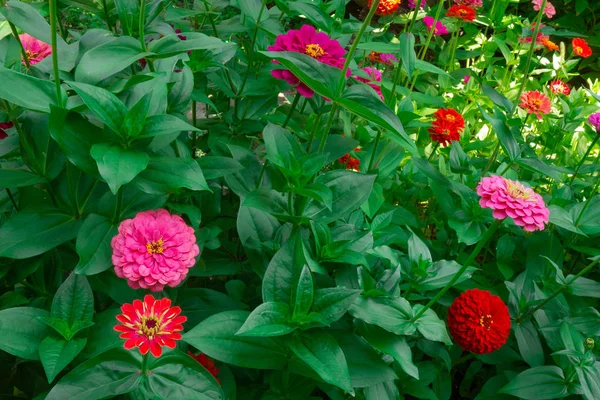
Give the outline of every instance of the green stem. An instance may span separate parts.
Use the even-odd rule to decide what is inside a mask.
[[[454,69],[455,54],[457,50],[458,46],[458,41],[461,27],[462,23],[462,20],[460,20],[457,26],[457,30],[454,36],[454,39],[451,57],[449,67],[451,73]]]
[[[254,50],[256,42],[259,29],[259,25],[262,17],[262,15],[266,6],[266,0],[263,0],[261,6],[258,16],[257,22],[255,27],[252,41],[250,51],[248,57],[248,67],[247,72],[240,88],[239,93],[242,93],[244,88],[245,88],[250,71],[253,62]],[[216,33],[216,26],[215,31]]]
[[[434,20],[432,24],[432,28],[429,30],[427,38],[425,44],[421,49],[419,53],[418,59],[422,60],[424,57],[434,34],[436,25],[439,20],[441,12],[442,11],[444,2],[440,1],[434,17]]]
[[[139,28],[140,42],[143,52],[147,52],[147,49],[144,36],[145,32],[146,2],[148,0],[141,0],[140,6],[139,23]],[[155,72],[155,70],[153,62],[150,58],[146,57],[147,63],[149,68],[151,72]]]
[[[315,122],[312,130],[310,136],[307,146],[307,153],[311,153],[310,152],[318,126],[321,120],[322,114],[318,114],[317,118]]]
[[[325,128],[325,130],[322,136],[319,146],[318,153],[322,153],[325,148],[325,147],[333,121],[338,106],[336,102],[331,106],[330,112]]]
[[[150,353],[150,351],[142,356],[142,360],[141,375],[145,377],[147,377],[148,373],[148,364]]]
[[[290,191],[288,193],[288,207],[290,215],[293,216],[295,215],[294,204],[294,192]]]
[[[596,143],[597,143],[600,138],[600,134],[598,134],[591,143],[588,148],[585,154],[580,161],[577,166],[571,179],[569,186],[572,186],[579,170],[585,161],[587,157]]]
[[[562,286],[557,289],[548,297],[543,301],[536,306],[534,308],[530,309],[520,316],[516,318],[516,322],[519,323],[527,317],[531,315],[542,308],[553,299],[561,293],[566,289],[576,280],[585,274],[593,268],[600,260],[600,256],[586,267]]]
[[[586,203],[579,214],[577,219],[575,222],[575,226],[579,226],[578,225],[582,217],[587,209],[590,205],[591,201],[594,197],[595,193],[597,193],[598,188],[600,184],[600,177],[597,177],[597,182],[592,191],[590,195],[586,201]]]
[[[56,88],[56,94],[58,103],[61,107],[63,105],[62,98],[62,94],[60,82],[58,62],[57,41],[57,9],[56,0],[49,0],[50,26],[51,24],[51,38],[52,56],[54,77]]]
[[[120,222],[119,219],[120,217],[123,198],[123,188],[119,188],[117,192],[116,197],[115,209],[113,217],[113,223],[117,224]]]
[[[494,222],[486,232],[470,255],[461,268],[445,286],[439,291],[435,297],[412,318],[411,322],[415,322],[445,294],[460,278],[470,265],[475,259],[479,253],[491,238],[503,221],[501,220],[495,220]]]
[[[22,57],[27,69],[31,68],[30,67],[30,62],[28,57],[15,26],[9,21],[8,20],[9,26],[14,37],[17,41],[19,45],[21,51]]]
[[[408,32],[412,32],[412,29],[415,22],[417,18],[418,14],[420,10],[421,4],[421,0],[415,0],[415,8],[413,12],[413,15],[407,29]]]
[[[260,172],[259,177],[257,181],[255,189],[257,189],[261,186],[266,168],[268,164],[268,160],[265,160],[265,161]]]
[[[370,171],[373,165],[374,160],[377,153],[378,148],[380,140],[382,135],[382,131],[380,130],[377,135],[375,141],[374,146],[370,159],[368,166],[368,170],[366,171]]]
[[[6,191],[8,196],[16,211],[19,211],[19,209],[16,202],[14,197],[9,188],[5,188]]]
[[[500,143],[498,142],[490,158],[483,171],[481,176],[484,177],[486,177],[485,176],[489,170],[496,158],[500,147]]]
[[[432,161],[431,160],[433,156],[436,152],[437,148],[438,149],[440,145],[439,141],[438,143],[437,141],[433,148],[428,158],[428,161]]]
[[[285,120],[282,126],[284,128],[286,127],[301,97],[301,93],[297,92],[291,105],[291,108],[287,115]]]
[[[197,121],[197,102],[194,100],[192,100],[192,124],[195,128],[196,127]],[[193,132],[192,153],[192,157],[196,159],[197,141],[197,137],[198,139],[197,132],[195,131]]]

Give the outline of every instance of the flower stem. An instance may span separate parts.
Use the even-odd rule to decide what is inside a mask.
[[[438,143],[437,141],[433,148],[428,158],[428,161],[432,161],[431,160],[433,156],[436,152],[437,148],[438,149],[440,145],[439,141]]]
[[[57,43],[57,9],[56,0],[49,0],[50,26],[51,24],[51,38],[52,56],[54,77],[56,88],[56,94],[58,105],[62,107],[63,104],[62,99],[62,94],[60,82],[58,62]]]
[[[192,124],[195,128],[196,127],[197,121],[197,102],[194,100],[192,100]],[[192,158],[196,158],[197,142],[197,140],[198,136],[196,131],[193,132],[192,153]]]
[[[256,42],[259,29],[259,25],[262,18],[262,15],[266,6],[266,0],[261,1],[261,7],[258,16],[254,32],[250,50],[248,56],[248,67],[239,91],[239,93],[242,93],[246,85],[249,74],[250,74],[250,70],[252,66],[254,54],[254,50]]]
[[[438,22],[440,17],[441,11],[443,8],[444,1],[440,1],[440,2],[436,11],[432,25],[431,29],[429,29],[428,35],[425,44],[421,49],[419,53],[418,59],[422,60],[425,56],[426,52],[434,34],[437,22]]]
[[[332,125],[334,117],[336,113],[338,105],[339,104],[335,103],[331,106],[330,112],[325,128],[325,130],[320,141],[319,146],[318,153],[322,153],[325,148],[327,140],[328,135]]]
[[[414,24],[415,24],[416,19],[421,8],[421,3],[419,3],[423,0],[414,0],[419,4],[415,4],[415,8],[413,12],[413,15],[407,29],[408,32],[411,32]]]
[[[297,92],[291,105],[291,108],[287,115],[285,120],[282,126],[284,128],[286,127],[294,111],[298,104],[301,97],[301,93]]]
[[[490,158],[483,171],[481,176],[484,177],[486,177],[485,176],[489,170],[496,158],[500,147],[500,143],[498,142]]]
[[[578,164],[576,168],[569,184],[569,186],[572,186],[579,170],[585,161],[587,157],[596,143],[597,143],[600,138],[600,134],[597,134],[595,138],[590,144],[585,154],[582,158]]]
[[[516,318],[516,322],[519,323],[529,316],[542,308],[553,299],[561,293],[571,285],[574,281],[582,276],[592,269],[600,261],[600,257],[598,257],[593,261],[586,267],[562,286],[557,289],[548,297],[543,301],[533,308],[528,310],[520,316]]]
[[[142,48],[143,52],[147,52],[147,49],[144,36],[145,32],[145,17],[146,0],[139,0],[141,1],[140,5],[139,26],[140,43]],[[149,68],[151,72],[155,72],[153,61],[147,57],[146,59]]]
[[[141,375],[145,377],[147,376],[148,372],[148,364],[150,353],[151,352],[148,352],[142,356],[142,360]]]
[[[415,322],[445,294],[460,278],[466,270],[475,259],[479,253],[491,238],[503,221],[501,220],[495,220],[494,222],[486,232],[470,255],[461,268],[445,286],[437,293],[438,294],[412,318],[411,322]]]
[[[310,136],[307,146],[307,153],[311,153],[310,152],[318,126],[321,120],[322,114],[318,114],[317,118],[315,122],[312,130]]]
[[[576,220],[574,225],[577,227],[582,217],[587,209],[591,203],[591,201],[594,197],[594,196],[597,191],[600,184],[600,177],[598,177],[597,182],[592,191],[590,195],[586,201],[586,203],[579,214],[577,219]]]
[[[454,69],[455,54],[457,50],[460,31],[462,23],[462,20],[459,20],[457,27],[457,30],[454,36],[455,38],[454,43],[453,41],[453,46],[450,63],[449,66],[449,70],[451,73]]]
[[[378,148],[380,140],[382,135],[382,131],[380,130],[377,135],[375,141],[374,146],[370,159],[368,166],[368,170],[366,171],[370,171],[373,165],[374,160],[377,153]]]
[[[12,22],[8,21],[9,26],[14,37],[17,41],[19,45],[21,51],[22,57],[27,69],[31,68],[30,67],[30,62],[26,52],[18,34],[16,28]]]
[[[19,209],[14,197],[9,188],[5,188],[6,191],[8,196],[16,211],[19,211]]]

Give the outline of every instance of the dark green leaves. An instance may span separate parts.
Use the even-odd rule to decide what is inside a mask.
[[[390,332],[400,335],[411,335],[416,331],[416,327],[414,323],[410,322],[412,315],[412,309],[407,300],[400,298],[396,299],[384,298],[371,298],[359,297],[354,303],[350,309],[350,313],[356,318],[360,319],[367,323],[379,326]]]
[[[116,194],[121,186],[131,181],[142,171],[146,168],[149,162],[149,158],[148,154],[139,151],[124,149],[117,145],[97,144],[92,146],[91,153],[92,157],[96,160],[100,174],[107,182],[112,192]]]
[[[507,385],[502,388],[501,392],[515,396],[527,400],[537,400],[554,399],[564,397],[568,395],[567,384],[562,370],[556,366],[540,366],[522,372]]]
[[[50,314],[46,310],[29,307],[17,307],[0,311],[0,343],[0,349],[18,357],[31,360],[38,360],[39,356],[38,349],[42,341],[47,337],[52,329],[38,319],[46,317]]]
[[[11,103],[25,108],[30,110],[48,113],[50,110],[50,105],[62,106],[58,101],[56,97],[56,88],[53,82],[22,74],[5,68],[0,66],[0,82],[3,82],[0,86],[0,99],[4,99]],[[62,99],[66,100],[68,94],[62,88]]]
[[[309,268],[305,265],[301,273],[296,290],[296,294],[295,303],[293,309],[293,315],[298,316],[307,315],[310,309],[313,302],[314,290],[313,284],[313,280]]]
[[[86,339],[80,338],[67,341],[63,338],[53,335],[43,340],[39,348],[40,358],[48,379],[48,382],[52,382],[58,373],[64,369],[81,351],[85,347]]]
[[[268,302],[262,304],[252,311],[248,318],[242,327],[237,331],[236,335],[253,337],[255,336],[262,337],[279,336],[287,334],[295,330],[295,327],[288,323],[291,316],[289,305],[285,303],[273,302]]]
[[[75,321],[91,321],[93,314],[93,304],[94,304],[92,291],[84,275],[71,274],[58,290],[53,300],[52,306],[51,317],[55,318],[59,318],[67,322],[69,326],[73,325]]]
[[[95,214],[90,214],[83,223],[76,240],[76,250],[80,259],[74,271],[79,274],[90,275],[102,272],[107,269],[111,268],[112,264],[111,257],[112,253],[112,249],[110,245],[111,240],[117,233],[117,226],[113,225],[106,217]]]
[[[400,37],[401,60],[403,69],[406,71],[409,80],[412,79],[412,75],[415,68],[416,58],[416,54],[414,49],[415,41],[415,36],[411,33],[403,33]]]
[[[195,191],[209,190],[199,165],[193,158],[186,158],[157,157],[150,160],[146,169],[138,175],[134,182],[139,189],[147,193],[154,194],[162,194],[173,193],[182,188],[186,188]]]

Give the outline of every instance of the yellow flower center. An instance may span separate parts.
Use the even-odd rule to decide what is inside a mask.
[[[579,46],[575,46],[574,48],[574,52],[577,54],[583,53],[583,48]]]
[[[450,122],[454,122],[456,121],[456,117],[453,115],[447,115],[446,118],[447,121]]]
[[[490,330],[493,323],[494,322],[491,315],[489,314],[485,315],[482,315],[480,318],[479,322],[480,326],[484,327],[488,330]]]
[[[522,199],[527,200],[533,197],[534,193],[532,189],[524,187],[523,185],[517,182],[513,182],[507,181],[507,191],[509,195],[515,199]]]
[[[325,54],[325,51],[317,44],[308,44],[305,49],[305,53],[310,56],[316,59],[317,59]]]
[[[148,242],[146,245],[147,251],[150,254],[162,254],[164,250],[163,246],[164,244],[163,239],[158,239],[160,240]]]
[[[161,324],[157,317],[152,315],[147,317],[142,317],[141,322],[139,325],[138,334],[146,336],[148,339],[152,339],[156,335],[160,333]]]

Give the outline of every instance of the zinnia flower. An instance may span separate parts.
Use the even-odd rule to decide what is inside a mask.
[[[508,216],[514,220],[515,224],[522,227],[527,231],[543,230],[549,218],[549,211],[544,202],[543,198],[532,189],[525,186],[519,182],[513,181],[500,176],[484,177],[477,187],[477,194],[481,196],[480,203],[481,207],[492,209],[494,218],[499,219],[503,219]]]
[[[52,49],[50,45],[37,39],[33,37],[26,33],[19,35],[19,37],[22,44],[28,59],[30,65],[34,65],[40,62],[47,57],[52,54]],[[21,64],[26,65],[24,58]]]
[[[396,12],[398,8],[402,1],[400,0],[380,0],[379,4],[375,13],[380,16],[385,16],[390,15]],[[368,7],[371,8],[373,0],[368,0]]]
[[[160,209],[155,211],[147,211],[138,213],[135,218],[122,221],[118,229],[119,233],[112,239],[111,244],[113,251],[112,259],[117,277],[126,278],[129,286],[135,289],[142,288],[151,290],[155,292],[163,290],[165,285],[172,287],[179,285],[185,278],[189,268],[195,264],[195,257],[200,253],[193,228],[187,226],[180,216],[169,214],[168,210]]]
[[[583,58],[586,58],[592,55],[592,51],[588,44],[584,39],[578,38],[574,38],[572,41],[573,52],[577,55]]]
[[[352,170],[358,172],[360,171],[360,160],[356,158],[349,154],[347,154],[338,159],[338,160],[341,164],[346,165],[346,169],[348,170]],[[353,152],[357,152],[360,151],[360,147],[356,147]]]
[[[419,8],[422,9],[423,9],[426,3],[426,0],[408,0],[408,7],[411,9],[415,9],[416,7],[417,2],[421,3],[420,4]]]
[[[547,1],[545,6],[544,13],[547,17],[551,19],[556,13],[555,7],[548,1]],[[535,11],[539,11],[541,8],[543,1],[544,0],[532,0],[533,8]]]
[[[497,296],[493,295],[488,291],[477,289],[472,289],[466,291],[454,300],[448,311],[448,316],[447,320],[450,332],[457,344],[464,350],[478,354],[485,354],[493,352],[504,345],[510,333],[511,323],[508,308],[504,302]]]
[[[369,82],[381,82],[382,78],[381,72],[375,68],[370,67],[366,67],[362,69],[371,79],[364,78],[359,76],[355,76],[354,78],[362,82],[367,83],[370,87],[374,89],[382,100],[384,99],[383,95],[381,91],[380,85],[374,84]]]
[[[206,355],[202,353],[195,355],[190,351],[188,351],[188,355],[194,359],[199,363],[215,378],[218,383],[221,381],[217,378],[219,371],[215,365],[214,361]]]
[[[553,93],[558,94],[563,94],[568,96],[570,93],[570,89],[568,85],[562,81],[557,79],[553,81],[549,84],[549,88]]]
[[[5,138],[9,136],[7,134],[4,130],[9,129],[13,127],[14,126],[12,122],[11,121],[4,123],[0,123],[0,140]]]
[[[547,50],[552,51],[557,51],[559,50],[559,46],[548,38],[549,37],[546,37],[542,38],[542,44]]]
[[[469,75],[465,75],[467,76],[464,76],[463,80],[464,84],[468,84],[469,80],[470,82],[471,76]]]
[[[447,28],[442,22],[438,20],[436,23],[433,33],[436,35],[440,36],[446,34],[450,33],[449,32]],[[430,16],[427,16],[422,19],[423,23],[427,26],[428,30],[431,30],[433,26],[434,18]]]
[[[588,119],[589,123],[595,128],[599,135],[600,133],[600,112],[599,112],[592,114]]]
[[[393,54],[389,53],[381,53],[374,51],[372,51],[369,55],[368,57],[370,61],[377,63],[382,63],[388,65],[393,65],[394,62],[398,62],[398,60]]]
[[[268,47],[268,51],[288,51],[306,54],[318,61],[342,70],[345,61],[344,57],[345,51],[337,40],[332,40],[326,33],[320,32],[316,32],[315,28],[309,25],[304,25],[298,30],[289,30],[286,34],[278,35],[274,45]],[[299,93],[308,98],[314,96],[314,91],[303,83],[292,73],[284,68],[271,71],[272,76],[278,79],[284,80],[291,85],[295,86]],[[351,76],[349,68],[346,75]]]
[[[464,129],[465,125],[464,118],[456,110],[449,108],[437,110],[434,114],[434,120],[428,131],[432,140],[437,142],[446,147],[451,142],[460,140],[460,134]]]
[[[145,355],[150,351],[156,358],[162,354],[162,347],[176,348],[176,340],[180,340],[182,336],[179,332],[183,331],[183,324],[188,318],[180,315],[181,311],[180,307],[171,307],[171,300],[167,298],[157,300],[151,295],[146,295],[143,302],[137,298],[132,304],[124,304],[121,308],[122,314],[115,316],[122,325],[115,325],[114,330],[121,333],[120,338],[125,339],[124,348],[128,350],[138,347],[141,354]]]
[[[478,8],[483,6],[482,0],[454,0],[454,2],[458,5],[464,5]]]
[[[455,17],[467,22],[471,22],[475,20],[476,16],[476,11],[472,8],[468,6],[464,5],[456,6],[458,5],[452,5],[449,9],[446,15],[448,17]]]
[[[538,91],[529,91],[523,93],[520,98],[521,102],[519,105],[522,108],[527,111],[528,114],[534,114],[539,118],[537,119],[542,119],[542,114],[546,114],[550,113],[551,109],[551,103],[549,98],[544,94]]]

